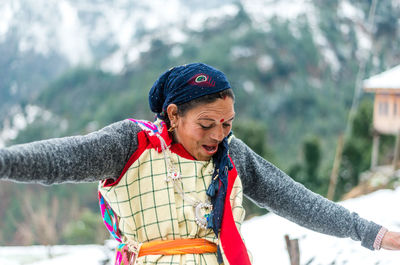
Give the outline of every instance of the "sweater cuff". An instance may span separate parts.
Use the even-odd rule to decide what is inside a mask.
[[[377,236],[382,226],[375,223],[371,221],[368,221],[367,225],[368,226],[364,228],[365,233],[362,238],[361,243],[362,246],[367,248],[371,250],[375,250],[373,246]]]
[[[381,248],[382,240],[387,231],[389,230],[384,227],[382,227],[379,231],[374,242],[373,246],[375,250],[380,250]]]

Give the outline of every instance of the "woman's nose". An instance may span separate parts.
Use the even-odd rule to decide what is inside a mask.
[[[224,132],[222,126],[216,126],[215,130],[212,132],[211,137],[212,139],[217,141],[220,142],[223,140],[224,136]]]

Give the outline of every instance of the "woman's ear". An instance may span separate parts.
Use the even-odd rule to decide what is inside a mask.
[[[167,108],[167,114],[170,121],[171,126],[175,126],[178,124],[176,124],[178,120],[178,109],[177,105],[173,104],[169,104]]]

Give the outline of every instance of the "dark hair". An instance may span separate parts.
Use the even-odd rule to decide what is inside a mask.
[[[211,94],[205,95],[203,96],[181,104],[177,105],[178,110],[178,114],[179,116],[183,116],[190,110],[200,105],[212,103],[219,99],[224,99],[229,96],[232,100],[236,100],[232,89],[230,88],[225,90]],[[168,128],[170,128],[170,121],[168,115],[165,115],[164,121],[166,122]]]

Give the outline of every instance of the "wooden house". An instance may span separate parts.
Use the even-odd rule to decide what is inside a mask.
[[[399,135],[400,131],[400,64],[398,66],[371,77],[363,81],[363,87],[365,91],[375,93],[373,119],[374,137],[371,164],[372,169],[377,166],[377,162],[379,145],[379,135],[384,134]],[[397,163],[398,147],[396,147],[395,154],[394,165]]]

